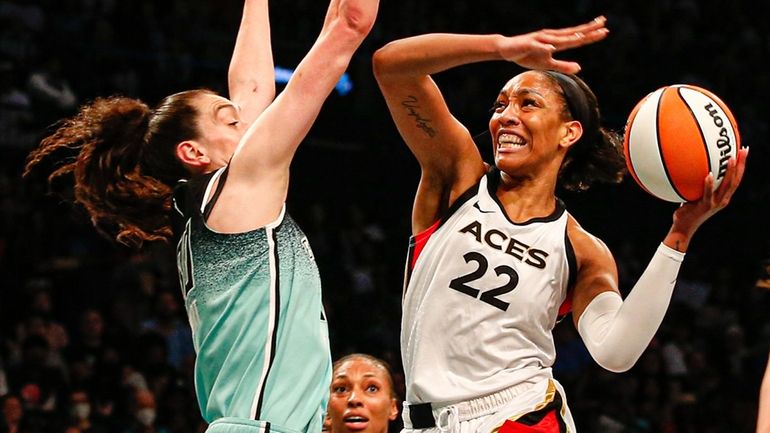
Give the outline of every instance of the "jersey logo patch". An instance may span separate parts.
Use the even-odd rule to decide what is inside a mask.
[[[301,239],[301,243],[306,252],[310,258],[314,260],[314,255],[311,248],[308,240],[306,236]]]
[[[477,202],[475,203],[474,203],[473,207],[480,211],[482,213],[488,214],[491,213],[495,213],[495,211],[493,210],[489,211],[481,209],[478,202]]]

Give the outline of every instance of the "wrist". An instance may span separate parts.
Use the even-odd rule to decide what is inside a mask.
[[[676,251],[683,253],[687,251],[690,242],[693,234],[677,230],[673,227],[669,232],[664,239],[662,243],[666,246]]]
[[[494,46],[495,50],[494,52],[497,60],[506,60],[506,46],[505,44],[507,39],[504,35],[500,34],[494,34],[489,36],[491,37],[493,46]]]

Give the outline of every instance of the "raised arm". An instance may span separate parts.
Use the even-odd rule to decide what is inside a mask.
[[[275,96],[275,73],[271,46],[268,4],[268,0],[245,0],[241,22],[229,68],[228,75],[229,94],[230,98],[240,109],[240,121],[249,126],[264,110],[273,100]]]
[[[229,177],[220,197],[209,219],[209,224],[217,230],[232,232],[250,230],[264,225],[272,221],[279,215],[288,191],[289,167],[298,146],[305,138],[326,99],[346,69],[355,51],[370,31],[374,23],[378,8],[379,0],[331,0],[323,27],[317,40],[297,67],[283,92],[265,110],[248,129],[239,144],[231,160]]]
[[[609,250],[598,240],[584,231],[573,220],[567,230],[574,247],[578,269],[573,298],[573,321],[593,358],[606,369],[618,372],[627,370],[632,367],[651,341],[663,320],[672,296],[681,263],[693,235],[705,221],[727,205],[743,177],[748,150],[744,148],[729,162],[728,172],[719,188],[713,191],[713,179],[710,175],[705,181],[706,193],[702,199],[682,205],[675,213],[672,227],[625,300],[620,297],[617,287],[617,269]]]
[[[421,166],[421,178],[413,210],[412,221],[413,234],[419,233],[435,222],[449,205],[484,173],[484,164],[470,133],[450,112],[440,91],[430,75],[459,65],[487,60],[499,59],[496,42],[500,36],[488,35],[484,36],[470,35],[430,34],[394,41],[377,51],[373,58],[374,73],[397,129]]]
[[[770,360],[769,358],[767,365],[762,381],[760,389],[758,415],[756,433],[770,433]]]
[[[552,53],[598,41],[607,35],[603,17],[579,26],[556,30],[546,30],[510,37],[494,35],[429,34],[394,41],[377,51],[373,59],[374,72],[391,114],[401,135],[421,165],[422,175],[413,213],[413,231],[418,232],[429,226],[459,195],[479,179],[485,168],[479,152],[469,132],[450,112],[440,91],[430,75],[466,64],[495,60],[511,61],[528,68],[552,69],[575,73],[579,68],[578,64],[554,59]]]

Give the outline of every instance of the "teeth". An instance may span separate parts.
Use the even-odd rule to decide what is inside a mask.
[[[501,134],[498,138],[498,143],[506,145],[511,145],[520,146],[525,144],[525,140],[518,136],[513,134]]]

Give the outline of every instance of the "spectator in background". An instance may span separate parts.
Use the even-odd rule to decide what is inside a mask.
[[[34,140],[30,128],[33,118],[30,96],[19,84],[18,69],[11,61],[0,58],[0,135],[1,139],[0,147],[24,148],[29,146]]]
[[[78,99],[68,79],[63,72],[62,61],[58,54],[50,53],[43,58],[38,67],[33,69],[28,79],[27,86],[32,103],[32,107],[35,112],[35,120],[42,126],[46,126],[64,116],[73,114],[77,106]]]
[[[11,391],[21,396],[26,410],[30,413],[34,412],[36,416],[47,418],[57,407],[57,396],[64,389],[65,381],[61,371],[47,364],[49,349],[47,339],[37,335],[30,335],[22,343],[22,357],[20,363],[9,368],[8,375]]]
[[[67,351],[70,356],[84,356],[89,365],[95,366],[100,359],[102,354],[104,339],[105,325],[103,315],[99,308],[94,308],[90,307],[83,310],[78,317],[78,332],[74,337],[72,343]]]
[[[130,410],[131,418],[128,422],[128,426],[122,433],[165,433],[168,431],[163,427],[161,427],[156,424],[157,415],[155,395],[150,391],[145,389],[141,389],[134,392],[130,403]]]
[[[83,389],[74,389],[69,392],[69,396],[66,407],[68,419],[67,425],[77,428],[80,433],[107,433],[108,431],[105,427],[99,423],[94,421],[93,403],[91,398],[89,392]]]
[[[182,311],[176,294],[165,291],[159,293],[155,301],[155,315],[142,324],[142,330],[156,332],[165,338],[165,348],[167,356],[167,363],[177,369],[181,369],[184,365],[190,365],[194,360],[194,352],[190,327],[187,321],[183,320]]]
[[[24,415],[24,411],[21,399],[16,394],[6,394],[0,401],[2,413],[2,419],[0,425],[0,433],[20,433],[20,428]]]

